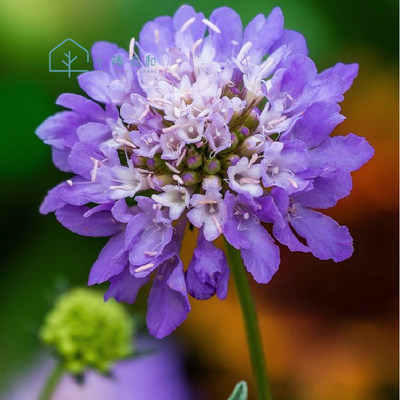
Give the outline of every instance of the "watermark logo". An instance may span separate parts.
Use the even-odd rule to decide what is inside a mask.
[[[149,68],[157,65],[157,61],[155,57],[150,54],[146,55],[144,62],[141,61],[137,56],[133,56],[131,60],[124,59],[121,54],[117,54],[112,57],[110,61],[114,68],[123,68],[124,64],[129,64],[133,66],[145,68]],[[98,69],[107,71],[110,65],[100,56],[93,60],[95,68]],[[153,70],[156,72],[156,69]]]
[[[72,72],[87,72],[87,69],[72,69],[72,65],[75,61],[79,62],[74,64],[74,68],[78,68],[83,65],[86,66],[87,63],[89,63],[89,53],[84,47],[80,45],[72,39],[68,38],[62,42],[52,49],[49,53],[49,72],[63,72],[68,73],[68,77],[70,78]],[[85,62],[86,59],[86,64],[81,64]],[[63,63],[65,67],[62,66]]]

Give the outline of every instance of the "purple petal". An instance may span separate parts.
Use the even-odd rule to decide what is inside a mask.
[[[259,207],[255,214],[262,222],[273,223],[282,223],[283,217],[274,200],[273,196],[263,196],[265,197],[260,197],[256,200]]]
[[[103,248],[98,258],[92,267],[90,272],[88,284],[90,285],[102,283],[110,279],[112,276],[119,275],[128,264],[128,255],[124,248],[124,241],[125,231],[121,231],[112,237]]]
[[[257,205],[250,196],[242,195],[234,196],[227,191],[224,201],[227,211],[228,218],[223,228],[223,232],[228,242],[235,248],[240,249],[242,258],[247,269],[253,276],[256,281],[260,283],[265,283],[269,282],[279,266],[280,261],[279,248],[275,245],[273,240],[269,234],[260,223],[256,215]],[[262,251],[259,250],[262,245]]]
[[[180,259],[175,258],[175,260],[165,262],[157,271],[148,299],[147,325],[151,334],[158,338],[162,338],[173,332],[187,317],[190,310],[190,306],[187,294],[182,263]]]
[[[295,195],[296,201],[299,201],[303,205],[307,207],[321,209],[326,209],[336,205],[337,201],[349,195],[352,188],[352,179],[349,172],[341,170],[332,170],[334,171],[329,171],[318,177],[313,182],[313,189]]]
[[[301,54],[307,57],[308,53],[308,50],[306,41],[303,35],[298,32],[290,30],[284,30],[282,35],[273,45],[270,50],[272,52],[276,50],[281,46],[286,45],[291,54]]]
[[[125,223],[129,223],[134,215],[136,215],[139,211],[137,207],[128,207],[128,206],[125,199],[122,199],[117,201],[116,200],[115,204],[111,210],[114,217],[117,221]]]
[[[290,57],[287,64],[285,73],[284,73],[281,84],[281,90],[290,94],[293,98],[297,98],[303,91],[306,85],[310,83],[315,77],[317,73],[316,67],[313,61],[309,58],[300,54],[297,54]]]
[[[161,59],[161,55],[167,52],[167,48],[174,46],[174,35],[173,22],[172,17],[166,16],[157,18],[153,21],[147,22],[142,29],[140,33],[139,40],[141,46],[146,53],[143,55],[141,51],[141,57],[145,57],[147,52],[160,60]]]
[[[190,46],[199,39],[203,38],[206,28],[205,24],[201,21],[204,19],[204,15],[201,13],[197,13],[192,6],[187,5],[183,5],[178,9],[174,15],[173,20],[174,30],[176,31],[175,40],[178,48],[178,44],[182,39],[182,44],[184,44],[188,47]],[[189,21],[191,18],[195,18],[195,21],[188,26],[184,31],[185,32],[180,32],[185,23]],[[190,41],[187,40],[188,35],[190,37]]]
[[[229,269],[224,252],[220,249],[214,246],[212,242],[206,240],[200,230],[196,249],[189,265],[186,275],[186,279],[187,289],[190,294],[197,299],[201,300],[210,299],[215,293],[221,300],[226,298],[228,288],[229,274]]]
[[[81,88],[91,97],[95,100],[104,103],[110,102],[109,89],[112,79],[109,74],[103,71],[91,71],[82,74],[78,76],[78,81]]]
[[[67,184],[64,182],[49,190],[47,194],[41,205],[39,210],[41,214],[47,214],[51,212],[53,212],[59,208],[63,207],[66,203],[61,197],[59,191],[60,187],[64,186]]]
[[[213,11],[210,17],[210,21],[219,29],[221,33],[218,33],[211,29],[210,30],[210,36],[216,50],[216,59],[225,60],[234,56],[239,52],[242,41],[242,24],[240,16],[235,11],[228,7],[220,7]]]
[[[93,159],[99,160],[103,157],[101,153],[92,145],[88,143],[79,142],[74,145],[68,158],[68,162],[71,168],[71,171],[89,180],[91,179],[91,172],[94,167],[94,163]]]
[[[58,149],[62,150],[71,148],[72,146],[78,139],[76,134],[76,130],[81,124],[85,122],[82,117],[74,112],[68,111],[62,111],[46,119],[36,130],[36,135],[46,143]]]
[[[82,142],[89,142],[95,145],[99,145],[103,142],[110,138],[111,138],[111,132],[109,126],[102,123],[93,122],[89,122],[80,126],[77,130],[77,134],[79,138]]]
[[[128,250],[134,245],[134,241],[137,241],[137,236],[141,234],[146,228],[150,224],[151,220],[147,214],[140,212],[132,218],[128,224],[126,229],[125,246]]]
[[[316,77],[312,85],[312,96],[315,101],[324,101],[334,103],[342,102],[344,98],[343,96],[344,92],[348,90],[352,84],[352,83],[358,72],[358,64],[345,65],[340,63],[335,66],[324,71]]]
[[[322,260],[332,259],[336,262],[342,261],[350,257],[353,252],[353,241],[351,236],[347,227],[338,225],[338,223],[329,217],[318,212],[307,209],[300,206],[295,213],[295,218],[291,219],[291,224],[299,235],[303,237],[307,240],[307,244],[313,255]]]
[[[281,243],[287,246],[293,252],[297,251],[306,253],[310,252],[310,249],[298,240],[298,239],[292,230],[288,222],[285,221],[284,225],[278,224],[273,225],[273,234],[276,239]]]
[[[115,44],[103,41],[99,41],[101,42],[96,42],[93,46],[91,50],[91,54],[93,61],[93,67],[97,70],[109,71],[110,62],[113,56],[123,50],[121,49]]]
[[[358,74],[358,64],[349,64],[337,63],[336,65],[322,72],[319,76],[319,80],[324,81],[328,81],[334,76],[339,76],[342,80],[343,93],[351,87],[354,80]]]
[[[302,140],[310,148],[318,146],[328,137],[335,127],[343,121],[346,118],[340,114],[340,106],[336,104],[332,104],[324,102],[315,102],[305,110],[304,114],[297,121],[294,126],[290,131],[290,138]],[[285,133],[282,137],[286,137]]]
[[[74,111],[89,118],[89,119],[98,120],[104,119],[105,115],[105,111],[96,103],[82,96],[70,93],[64,93],[59,96],[56,101],[56,104]]]
[[[252,243],[247,239],[247,235],[243,235],[243,232],[238,230],[238,222],[234,215],[235,215],[235,207],[236,199],[234,195],[229,192],[226,192],[224,200],[224,205],[226,209],[226,214],[227,216],[226,221],[223,227],[223,233],[225,237],[231,245],[237,249],[242,248],[250,248]]]
[[[90,208],[85,206],[77,207],[69,205],[65,205],[64,207],[56,211],[57,220],[64,226],[73,232],[84,236],[101,237],[105,237],[113,235],[119,231],[122,226],[112,216],[111,211],[101,211],[89,216],[84,216],[84,214],[91,210]]]
[[[70,149],[62,150],[53,147],[51,150],[52,154],[52,160],[55,166],[60,170],[66,172],[70,172],[72,171],[68,162],[68,158],[70,153]]]
[[[242,258],[247,270],[251,273],[254,279],[259,283],[268,283],[279,267],[280,262],[279,249],[267,231],[263,227],[261,224],[248,224],[246,227],[246,236],[251,244],[251,248],[240,248]],[[260,246],[262,246],[262,250],[260,252]]]
[[[97,182],[86,181],[80,178],[73,178],[73,179],[64,184],[59,186],[58,192],[61,198],[66,202],[73,205],[79,206],[87,204],[92,202],[98,204],[107,202],[110,200],[101,183]]]
[[[142,286],[143,286],[149,281],[149,277],[143,278],[137,278],[131,275],[127,266],[119,275],[114,276],[110,278],[110,285],[104,297],[106,301],[111,297],[115,298],[116,301],[131,304],[135,302],[137,295]]]
[[[243,44],[250,41],[252,46],[247,54],[253,63],[259,63],[264,55],[266,54],[272,46],[281,36],[283,32],[283,27],[284,21],[282,12],[279,7],[275,7],[266,19],[262,14],[257,15],[246,27],[244,31]]]
[[[335,168],[344,170],[350,172],[358,169],[372,158],[374,154],[374,150],[365,139],[352,134],[345,136],[336,136],[328,139],[320,146],[310,151],[310,166],[316,168]]]

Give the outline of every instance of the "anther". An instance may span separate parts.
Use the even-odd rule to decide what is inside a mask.
[[[192,17],[183,24],[180,30],[180,33],[182,33],[191,25],[195,22],[196,18],[194,17]]]
[[[144,265],[140,267],[139,267],[134,270],[135,273],[144,271],[153,267],[154,267],[154,263],[149,263]]]
[[[217,33],[221,33],[220,29],[214,24],[210,21],[208,19],[204,18],[202,21],[204,24]]]

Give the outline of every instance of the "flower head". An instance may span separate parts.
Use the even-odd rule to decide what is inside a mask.
[[[225,297],[229,272],[225,258],[211,242],[222,235],[240,251],[246,267],[258,282],[268,283],[280,264],[279,249],[275,240],[295,251],[310,252],[320,259],[344,260],[353,253],[352,240],[347,229],[314,209],[330,208],[351,192],[351,172],[359,168],[373,156],[373,150],[365,140],[354,135],[329,137],[333,130],[343,119],[338,105],[357,74],[358,66],[339,64],[320,73],[309,57],[305,40],[301,34],[283,28],[283,15],[278,7],[267,17],[258,14],[243,30],[240,18],[231,8],[217,8],[208,18],[186,5],[178,9],[174,16],[157,18],[144,26],[138,40],[132,39],[129,53],[110,43],[100,42],[93,45],[92,54],[108,61],[106,70],[97,69],[79,76],[79,84],[92,100],[71,94],[62,94],[56,103],[69,109],[48,119],[36,130],[39,137],[52,146],[54,163],[63,170],[76,175],[50,191],[41,208],[42,213],[55,211],[58,220],[72,231],[89,236],[111,236],[90,273],[89,284],[111,281],[105,298],[114,297],[119,301],[134,302],[139,289],[154,276],[148,302],[148,327],[155,336],[164,337],[184,321],[190,309],[188,292],[196,298]],[[186,272],[179,256],[180,244],[187,222],[199,230],[198,247]],[[126,63],[119,69],[111,61],[119,54]],[[128,62],[134,56],[142,61],[139,67]],[[157,62],[148,69],[148,55]]]
[[[48,314],[44,325],[40,333],[41,339],[48,345],[53,347],[66,369],[71,373],[79,374],[90,367],[106,373],[115,361],[133,354],[132,338],[133,332],[133,324],[131,319],[118,303],[103,304],[102,295],[96,291],[78,288],[63,295],[58,299],[52,311]]]

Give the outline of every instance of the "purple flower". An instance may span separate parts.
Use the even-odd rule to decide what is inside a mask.
[[[157,342],[146,339],[139,339],[138,350],[151,353],[134,358],[117,362],[111,371],[111,377],[101,375],[91,370],[85,372],[84,384],[77,383],[75,378],[66,374],[61,380],[52,397],[53,400],[83,399],[88,400],[108,400],[112,399],[125,400],[152,400],[160,398],[164,400],[187,400],[191,398],[191,388],[184,374],[182,358],[179,349],[172,342]],[[13,382],[11,388],[1,396],[1,400],[10,400],[33,399],[37,398],[54,364],[53,360],[43,358],[36,361],[34,366],[18,379]]]
[[[56,103],[69,109],[47,119],[37,130],[38,136],[53,148],[53,161],[59,169],[74,173],[73,177],[50,191],[40,208],[43,213],[55,211],[58,220],[73,232],[89,236],[111,236],[91,270],[89,284],[111,282],[106,296],[133,304],[140,288],[153,279],[148,301],[147,323],[151,333],[158,337],[166,336],[185,320],[190,309],[187,293],[199,299],[226,296],[229,272],[224,253],[211,243],[221,235],[240,252],[245,266],[257,282],[268,283],[278,269],[280,261],[278,241],[293,251],[310,252],[318,258],[341,261],[351,256],[353,250],[351,237],[347,229],[316,210],[328,209],[351,192],[352,182],[350,173],[365,164],[375,152],[364,139],[354,135],[330,137],[332,131],[344,118],[340,113],[339,103],[357,75],[359,66],[339,64],[320,73],[309,57],[305,39],[300,33],[284,29],[283,15],[278,7],[267,17],[258,14],[243,30],[240,18],[231,8],[223,7],[215,10],[208,19],[185,4],[171,17],[159,17],[144,26],[137,41],[132,39],[128,53],[112,44],[99,41],[92,49],[93,58],[103,60],[106,68],[84,73],[78,78],[81,87],[92,100],[70,94],[61,95]],[[197,247],[186,270],[179,255],[182,238],[187,224],[198,231]],[[150,70],[145,65],[149,55],[158,61]],[[117,68],[112,62],[116,57],[124,63]],[[134,66],[130,61],[134,58],[140,61]]]

